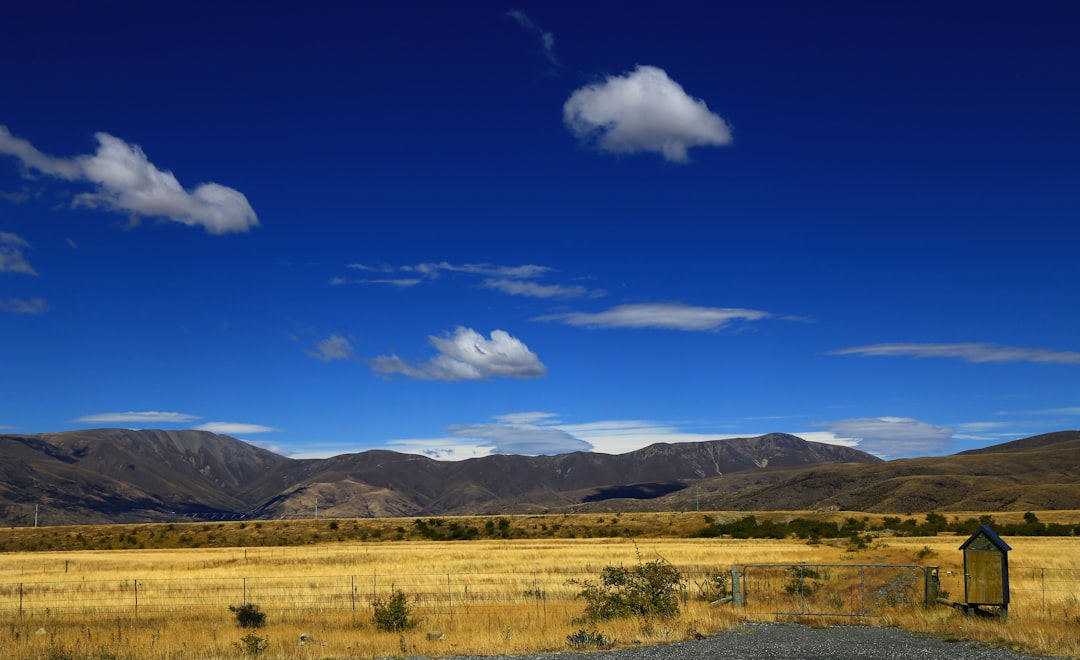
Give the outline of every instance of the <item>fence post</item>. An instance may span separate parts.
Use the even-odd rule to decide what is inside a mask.
[[[451,588],[451,576],[448,572],[447,576],[448,598],[450,618],[453,620],[453,602]]]
[[[246,606],[248,601],[247,598],[247,578],[243,576],[242,581],[242,604]]]
[[[135,614],[137,617],[139,607],[138,594],[139,596],[138,587],[138,580],[134,578],[133,582],[134,588],[134,596]]]
[[[350,588],[351,606],[353,611],[357,610],[356,609],[356,596],[355,575],[350,575]]]
[[[937,566],[929,566],[924,568],[925,574],[925,604],[929,606],[936,603],[939,593],[939,578]]]
[[[744,594],[742,590],[742,585],[738,566],[733,566],[731,572],[731,583],[732,605],[738,607],[744,607],[745,603]]]
[[[23,606],[23,583],[19,583],[19,616],[22,617],[24,613]]]

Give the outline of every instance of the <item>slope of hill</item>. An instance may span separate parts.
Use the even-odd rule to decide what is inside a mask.
[[[0,525],[32,525],[36,506],[44,524],[163,521],[183,516],[280,518],[312,516],[316,505],[326,517],[389,517],[573,511],[724,510],[786,510],[831,509],[897,513],[960,510],[982,511],[1080,509],[1080,431],[1046,434],[952,456],[885,461],[851,448],[809,442],[784,434],[683,444],[658,444],[620,455],[581,452],[554,456],[497,455],[456,462],[441,462],[423,456],[375,450],[323,459],[292,460],[227,436],[195,431],[100,430],[34,435],[0,435]]]
[[[1007,511],[1073,509],[1080,508],[1080,431],[1063,431],[1019,440],[978,450],[948,456],[898,460],[872,465],[816,465],[800,470],[782,470],[756,474],[745,473],[699,482],[697,500],[712,509],[749,510],[799,510],[833,508],[843,510],[898,513],[936,511]],[[679,493],[648,503],[653,508],[683,510],[696,504],[686,493]]]
[[[780,434],[744,439],[652,446],[622,455],[583,453],[536,457],[501,455],[444,463],[423,456],[378,450],[314,460],[289,459],[232,438],[199,431],[141,431],[102,429],[30,436],[0,435],[0,524],[29,524],[35,505],[52,523],[127,522],[170,519],[176,515],[286,517],[311,516],[316,502],[328,517],[442,515],[515,510],[539,511],[618,496],[649,498],[685,488],[688,483],[707,477],[774,466],[797,466],[824,462],[881,462],[873,456],[845,447],[823,445]]]

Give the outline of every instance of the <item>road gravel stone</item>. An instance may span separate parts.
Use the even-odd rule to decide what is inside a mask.
[[[486,656],[484,660],[625,660],[711,660],[719,658],[744,658],[758,660],[816,660],[820,659],[863,660],[1033,660],[1047,657],[1022,654],[1003,648],[992,648],[975,642],[947,641],[939,637],[907,632],[894,628],[862,626],[836,626],[817,628],[785,623],[748,623],[721,634],[699,640],[613,651],[543,654],[532,654],[521,656]]]

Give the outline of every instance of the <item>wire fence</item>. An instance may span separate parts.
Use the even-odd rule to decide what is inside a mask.
[[[397,590],[405,592],[419,613],[452,620],[457,615],[467,616],[485,608],[516,608],[524,615],[544,620],[553,607],[562,612],[584,606],[578,598],[583,580],[597,580],[597,573],[539,572],[411,574],[407,573],[271,577],[34,581],[0,584],[0,618],[75,615],[102,616],[199,616],[208,611],[224,611],[230,606],[254,603],[278,613],[304,615],[353,612],[370,613],[373,603]],[[774,614],[871,615],[882,602],[890,606],[922,605],[921,566],[811,566],[797,574],[790,568],[771,568],[753,564],[744,566],[748,607],[763,607]],[[1080,569],[1010,566],[1011,615],[1080,621]],[[682,572],[682,599],[716,600],[725,593],[729,574],[704,571]],[[946,571],[939,576],[941,589],[959,601],[964,595],[963,575]]]

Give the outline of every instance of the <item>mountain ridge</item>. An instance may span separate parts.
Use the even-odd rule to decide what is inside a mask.
[[[659,443],[622,454],[579,452],[549,456],[492,455],[459,461],[439,461],[426,456],[379,449],[318,459],[291,459],[228,436],[199,431],[96,429],[31,435],[0,435],[0,525],[28,524],[35,504],[52,524],[163,521],[180,516],[274,518],[308,517],[316,503],[327,517],[395,517],[587,511],[687,510],[702,506],[728,510],[840,509],[869,511],[955,510],[963,505],[978,510],[1080,508],[1080,431],[1055,432],[949,456],[886,461],[849,447],[810,442],[785,434],[673,444]]]

